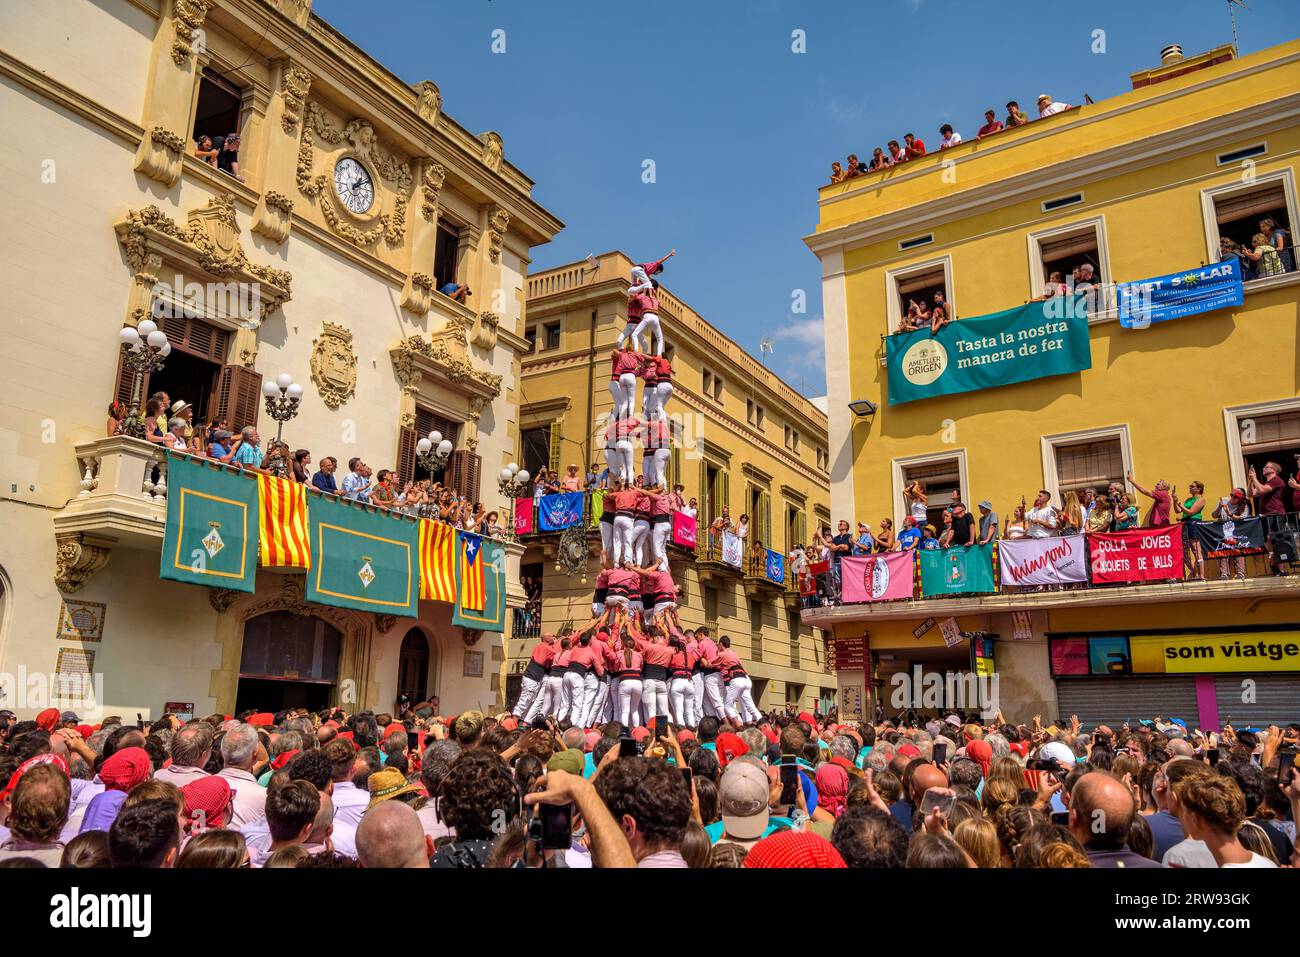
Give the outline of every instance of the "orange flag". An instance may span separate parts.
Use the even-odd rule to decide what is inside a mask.
[[[263,473],[258,475],[260,496],[259,521],[259,564],[266,567],[311,568],[311,556],[306,488],[301,483]]]

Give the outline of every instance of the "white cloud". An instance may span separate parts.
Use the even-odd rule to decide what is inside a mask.
[[[825,373],[825,356],[823,319],[819,316],[805,319],[789,319],[770,335],[776,346],[773,353],[773,364],[777,371],[798,387],[802,380],[809,388],[820,389]]]

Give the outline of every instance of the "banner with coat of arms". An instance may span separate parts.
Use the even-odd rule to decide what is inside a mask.
[[[743,565],[743,540],[731,532],[723,532],[721,538],[721,558],[722,562],[739,568]]]
[[[845,603],[870,602],[912,598],[914,593],[914,550],[899,552],[887,552],[864,556],[841,558],[842,599]]]
[[[324,496],[311,496],[308,501],[314,566],[308,575],[306,598],[311,602],[403,617],[417,617],[420,590],[419,523],[405,516]]]
[[[994,550],[992,543],[939,549],[921,550],[918,554],[920,573],[921,594],[926,597],[945,594],[990,593],[996,591],[993,563]]]
[[[254,593],[258,552],[259,492],[255,473],[247,473],[207,460],[169,454],[167,513],[160,572],[160,578]]]

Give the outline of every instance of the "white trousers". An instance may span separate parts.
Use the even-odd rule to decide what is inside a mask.
[[[605,452],[606,461],[611,478],[620,477],[623,463],[622,454],[616,443],[606,447]]]
[[[618,710],[619,706],[618,700],[620,679],[616,677],[611,677],[606,679],[599,709],[599,718],[602,723],[619,720]]]
[[[747,722],[760,720],[761,715],[752,698],[752,680],[747,676],[735,676],[727,687],[726,707],[727,715],[732,718],[738,718],[743,721]],[[741,708],[735,707],[738,702]]]
[[[595,714],[598,707],[601,688],[603,683],[601,678],[592,670],[583,676],[583,702],[578,723],[584,728],[591,727],[595,721]]]
[[[627,339],[631,337],[633,348],[640,349],[638,334],[640,330],[640,323],[634,326],[629,320],[620,333],[617,342],[618,347],[621,349]]]
[[[617,476],[626,483],[633,483],[635,478],[634,457],[635,452],[633,444],[630,440],[625,439],[617,441],[616,448],[618,455],[618,465]]]
[[[697,671],[692,674],[691,680],[694,693],[694,703],[697,721],[704,713],[705,696],[704,691],[703,672]]]
[[[646,678],[643,680],[642,697],[642,712],[645,720],[648,721],[662,714],[668,714],[670,704],[666,681]]]
[[[647,485],[666,485],[667,468],[671,458],[671,450],[663,448],[651,450],[645,450],[642,461],[642,473]]]
[[[648,566],[651,559],[652,546],[650,532],[650,522],[637,518],[634,522],[632,537],[632,552],[638,565],[643,566]]]
[[[652,523],[652,545],[653,557],[660,571],[669,571],[669,564],[666,552],[666,546],[671,536],[671,521],[665,522]]]
[[[680,726],[688,726],[692,727],[697,723],[693,720],[694,704],[694,696],[693,687],[689,678],[678,677],[672,679],[669,685],[669,693],[673,720]]]
[[[655,390],[656,394],[656,408],[660,415],[664,414],[666,403],[673,393],[673,385],[671,381],[660,381],[657,385]]]
[[[583,676],[577,672],[566,671],[563,677],[563,699],[556,719],[563,720],[567,717],[572,724],[578,724],[582,715],[584,700]]]
[[[633,543],[634,525],[632,516],[615,514],[612,531],[613,543],[613,563],[615,567],[621,567],[625,561],[633,560],[632,547]]]
[[[704,685],[704,700],[702,708],[704,714],[722,719],[726,716],[724,693],[724,684],[721,672],[714,672],[703,673]]]
[[[600,521],[599,525],[602,547],[603,551],[606,556],[612,555],[613,545],[613,522]]]
[[[622,383],[619,379],[612,378],[609,382],[609,390],[613,400],[612,416],[617,419],[623,417],[621,411],[625,405],[626,399]]]
[[[649,345],[649,332],[653,332],[656,342],[655,354],[662,357],[664,346],[664,340],[658,316],[653,313],[645,313],[633,331],[632,335],[634,346],[640,341],[643,332],[647,333],[644,341]]]
[[[529,714],[541,691],[545,678],[539,681],[525,675],[522,679],[520,696],[511,713],[517,717]]]
[[[562,675],[549,675],[543,680],[541,693],[530,710],[525,716],[525,721],[530,722],[538,717],[547,717],[557,715],[562,698]]]
[[[637,378],[635,374],[629,372],[621,374],[620,379],[623,395],[623,405],[617,416],[619,418],[629,418],[634,414],[637,388]]]
[[[643,683],[640,679],[630,678],[618,679],[618,713],[620,721],[627,729],[641,724],[641,707],[643,688]]]

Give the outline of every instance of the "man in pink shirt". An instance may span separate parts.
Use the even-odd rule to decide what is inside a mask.
[[[1168,483],[1163,480],[1158,480],[1153,490],[1147,490],[1137,483],[1130,471],[1126,477],[1138,492],[1152,499],[1153,503],[1146,524],[1153,527],[1169,526],[1170,522],[1171,500]]]
[[[702,628],[696,631],[699,659],[702,667],[703,697],[700,703],[703,714],[722,720],[726,718],[723,677],[716,662],[718,647],[711,639],[708,629]]]
[[[173,736],[171,747],[171,763],[156,772],[153,778],[171,783],[180,788],[195,780],[210,776],[203,769],[210,757],[213,741],[212,727],[205,722],[200,721],[185,726]]]

